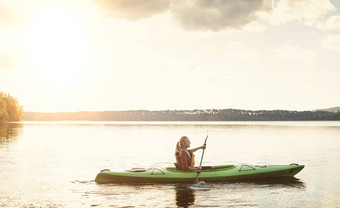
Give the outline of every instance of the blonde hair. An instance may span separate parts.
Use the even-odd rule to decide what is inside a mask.
[[[186,136],[182,136],[179,141],[178,141],[176,145],[175,154],[178,152],[180,153],[184,150],[183,146],[184,148],[184,144],[185,140],[190,139]]]

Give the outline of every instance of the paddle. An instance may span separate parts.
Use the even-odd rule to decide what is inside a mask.
[[[200,163],[197,173],[196,179],[196,183],[198,183],[199,176],[201,168],[202,163],[205,150],[204,148],[203,150]],[[205,140],[204,144],[205,146],[208,138],[208,134]]]

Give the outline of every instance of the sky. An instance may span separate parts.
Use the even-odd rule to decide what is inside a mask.
[[[117,110],[158,110],[225,109],[229,108],[251,110],[310,110],[340,106],[340,0],[162,0],[0,0],[0,91],[7,93],[18,99],[25,111],[42,112],[106,111]]]

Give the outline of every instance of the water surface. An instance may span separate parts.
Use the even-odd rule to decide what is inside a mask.
[[[0,207],[170,207],[321,207],[340,207],[340,188],[339,166],[340,160],[340,122],[26,122],[18,124],[0,125]],[[139,167],[144,168],[173,166],[175,144],[181,136],[186,135],[191,139],[192,148],[203,144],[207,131],[210,133],[204,157],[203,165],[235,164],[245,163],[254,164],[282,164],[297,163],[307,165],[293,180],[271,180],[252,182],[225,183],[173,184],[120,185],[116,184],[97,185],[94,181],[95,176],[101,169],[122,170]],[[201,151],[196,156],[196,163],[199,163]]]

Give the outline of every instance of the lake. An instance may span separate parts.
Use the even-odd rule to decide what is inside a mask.
[[[13,123],[0,125],[0,207],[340,207],[340,122],[314,121],[312,122],[33,122]],[[93,179],[100,170],[107,169],[118,171],[134,168],[164,167],[173,166],[175,146],[180,137],[185,135],[190,138],[192,147],[197,147],[203,143],[208,131],[209,137],[202,165],[239,164],[288,164],[293,163],[304,164],[305,168],[291,180],[270,180],[254,182],[235,182],[187,184],[148,184],[144,185],[96,184]],[[196,164],[200,164],[201,150],[196,153]]]

